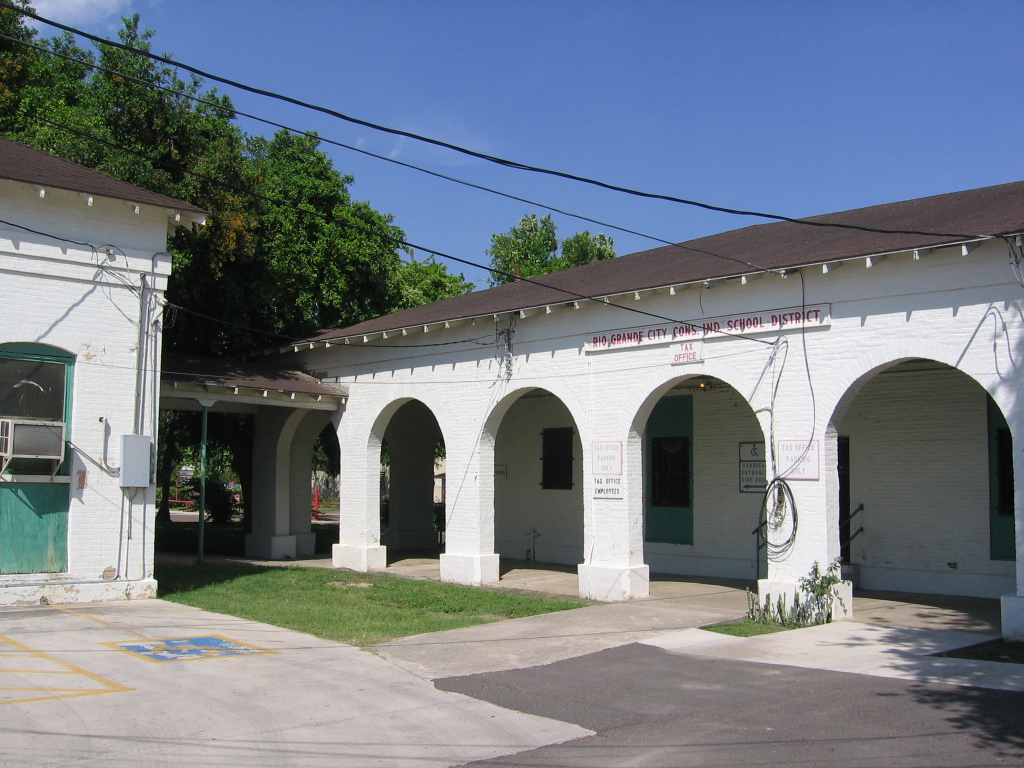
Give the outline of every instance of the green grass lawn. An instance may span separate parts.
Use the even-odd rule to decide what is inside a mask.
[[[582,607],[586,602],[546,598],[518,593],[407,579],[383,574],[364,574],[324,568],[262,567],[240,565],[159,566],[156,570],[160,598],[190,606],[270,624],[361,646],[371,645],[400,637]]]
[[[941,655],[948,657],[1009,663],[1024,664],[1024,643],[1008,641],[1000,639],[982,644],[947,652]]]
[[[702,627],[702,629],[727,635],[741,637],[748,637],[784,631],[790,628],[777,624],[767,623],[759,623],[749,619]]]

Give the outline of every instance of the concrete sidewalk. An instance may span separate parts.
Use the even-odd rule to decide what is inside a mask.
[[[572,610],[399,639],[374,648],[384,657],[422,677],[437,678],[532,667],[601,651],[681,629],[736,619],[746,614],[746,593],[736,585],[695,581],[668,582],[660,597],[617,603],[605,603]]]
[[[1024,691],[1024,665],[943,657],[934,655],[993,639],[992,635],[952,630],[933,630],[875,625],[854,621],[843,621],[830,624],[746,638],[732,637],[700,629],[690,629],[640,641],[673,653],[739,661],[817,669],[907,680],[1010,691]]]
[[[460,695],[444,692],[369,652],[288,630],[156,600],[111,603],[0,609],[0,765],[7,767],[73,765],[109,767],[187,765],[219,766],[398,767],[449,766],[578,738],[591,732],[577,726],[516,712]]]

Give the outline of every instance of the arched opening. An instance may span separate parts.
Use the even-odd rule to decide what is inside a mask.
[[[652,573],[751,580],[765,573],[764,551],[754,533],[765,488],[765,446],[762,428],[744,396],[724,381],[710,377],[692,377],[669,383],[651,396],[637,415],[629,451],[642,451],[644,558]]]
[[[992,597],[1015,591],[1015,543],[1012,439],[1003,414],[982,386],[963,372],[933,360],[917,359],[903,361],[869,372],[851,387],[833,413],[832,426],[838,434],[838,472],[839,540],[846,573],[860,589]]]
[[[442,547],[444,520],[443,502],[435,502],[435,481],[444,452],[444,440],[436,418],[429,408],[419,400],[410,400],[399,407],[388,421],[380,443],[380,483],[381,539],[390,552],[437,552]]]
[[[519,396],[504,414],[496,433],[494,448],[494,530],[495,552],[505,559],[572,565],[582,562],[584,537],[583,452],[579,431],[570,411],[558,397],[544,389],[532,389]]]

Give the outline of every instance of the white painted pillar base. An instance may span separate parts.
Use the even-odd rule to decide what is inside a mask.
[[[440,557],[440,565],[441,581],[467,585],[478,585],[499,581],[499,555],[495,554],[479,555],[461,555],[442,553]]]
[[[1024,641],[1024,596],[1011,594],[1002,596],[1001,601],[1001,617],[1002,635],[1005,640]]]
[[[853,617],[853,584],[849,581],[844,581],[834,586],[833,612],[833,621],[848,619]]]
[[[333,567],[349,569],[360,572],[367,572],[371,570],[385,570],[387,565],[386,546],[373,546],[363,547],[340,544],[334,544],[332,550]]]
[[[768,599],[774,607],[781,596],[785,596],[785,604],[788,609],[794,605],[795,595],[800,585],[796,582],[780,581],[761,579],[757,581],[758,602],[763,606]],[[833,622],[853,617],[853,591],[852,582],[844,581],[834,586],[833,615]],[[805,596],[801,594],[801,601],[805,602]]]
[[[296,558],[296,537],[292,535],[273,535],[255,533],[245,535],[245,556],[249,558],[269,559],[271,560],[292,559]]]
[[[316,537],[316,533],[298,533],[293,535],[295,539],[295,548],[297,557],[304,557],[313,556],[315,553]]]
[[[631,566],[627,567],[597,566],[584,563],[578,566],[579,594],[583,598],[607,602],[623,601],[633,598],[647,597],[650,593],[650,573],[648,565]]]

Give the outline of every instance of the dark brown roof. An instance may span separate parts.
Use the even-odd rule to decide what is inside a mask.
[[[156,206],[204,214],[203,210],[193,205],[118,180],[86,167],[63,159],[46,152],[0,136],[0,178],[48,187],[95,195],[139,204]]]
[[[203,385],[277,391],[291,393],[340,397],[346,394],[345,390],[331,386],[314,377],[293,368],[287,368],[256,362],[237,362],[214,358],[195,357],[172,354],[164,354],[161,377],[163,382],[184,382]]]
[[[576,296],[599,297],[717,278],[749,274],[767,269],[779,269],[967,241],[984,237],[1024,232],[1024,181],[813,217],[804,221],[848,224],[888,230],[912,230],[938,234],[889,234],[784,222],[756,225],[674,245],[666,246],[535,278],[531,283],[514,283],[386,315],[348,327],[321,331],[309,341],[359,335],[567,302]]]

